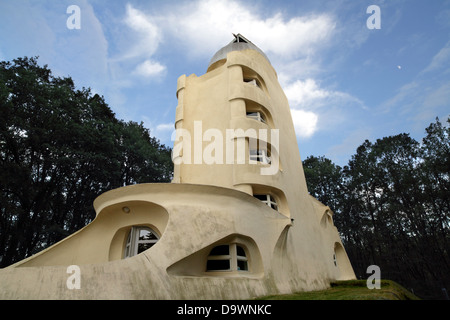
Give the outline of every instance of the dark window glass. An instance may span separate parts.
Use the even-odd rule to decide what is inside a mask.
[[[207,270],[211,271],[218,270],[230,270],[230,260],[208,260],[207,263]]]
[[[217,246],[211,250],[210,255],[210,256],[221,255],[229,255],[229,246],[227,245],[219,245],[221,246]]]
[[[238,246],[237,247],[237,256],[247,257],[246,256],[245,251],[242,247]]]
[[[237,266],[239,271],[246,271],[248,270],[248,266],[247,261],[238,260],[237,262]]]
[[[154,233],[147,229],[140,229],[139,232],[139,240],[158,240]]]
[[[254,195],[254,197],[262,201],[267,201],[267,195]]]
[[[138,243],[138,249],[137,254],[138,254],[152,247],[155,243]]]

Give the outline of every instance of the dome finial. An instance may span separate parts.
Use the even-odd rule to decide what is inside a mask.
[[[266,58],[266,60],[270,62],[269,60],[262,50],[261,50],[254,44],[249,40],[239,33],[238,34],[232,33],[234,39],[226,46],[217,51],[209,63],[208,68],[214,63],[220,60],[225,59],[228,53],[232,51],[240,51],[249,49],[257,51]]]

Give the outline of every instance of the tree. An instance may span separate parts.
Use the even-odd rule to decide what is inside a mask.
[[[449,126],[445,127],[438,119],[425,130],[427,134],[420,144],[407,134],[403,134],[377,139],[374,143],[367,140],[359,146],[347,165],[342,170],[324,157],[309,157],[304,162],[305,174],[310,193],[321,201],[330,206],[334,212],[334,221],[341,234],[341,238],[358,277],[365,277],[367,267],[374,263],[381,268],[383,277],[397,281],[426,298],[442,298],[441,289],[450,287],[449,233],[450,219],[449,196],[450,192],[450,117],[447,121]]]
[[[172,172],[170,149],[160,144],[142,124],[118,120],[103,98],[87,89],[76,89],[71,78],[54,77],[47,66],[39,66],[36,58],[17,58],[11,62],[0,61],[0,266],[6,266],[39,251],[81,228],[91,221],[95,215],[92,202],[100,194],[111,189],[134,183],[171,181]]]
[[[327,204],[333,212],[334,211],[338,210],[340,206],[340,196],[342,195],[343,185],[343,177],[342,168],[334,164],[331,160],[322,156],[320,157],[310,156],[303,161],[303,167],[308,188],[309,193],[323,203]]]

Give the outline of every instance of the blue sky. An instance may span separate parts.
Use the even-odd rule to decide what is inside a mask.
[[[414,0],[364,1],[344,0],[322,1],[312,0],[296,1],[214,0],[174,1],[26,0],[0,0],[0,60],[9,60],[25,56],[39,56],[39,63],[48,65],[56,76],[72,76],[77,87],[88,87],[103,96],[119,119],[141,122],[164,144],[172,146],[171,135],[175,118],[177,78],[183,74],[203,75],[213,54],[232,40],[232,33],[241,33],[265,52],[278,74],[279,80],[289,100],[302,160],[311,155],[323,155],[344,166],[362,142],[405,132],[420,141],[425,134],[425,128],[438,117],[444,121],[450,114],[450,0]],[[366,11],[371,4],[380,7],[380,29],[369,29],[365,23],[372,15]],[[80,7],[80,29],[69,29],[66,24],[72,13],[66,11],[71,4]]]

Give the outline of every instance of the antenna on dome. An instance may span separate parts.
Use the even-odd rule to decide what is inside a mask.
[[[240,43],[240,42],[244,43],[248,43],[251,42],[239,33],[237,34],[232,33],[235,38],[232,42],[235,43]]]

